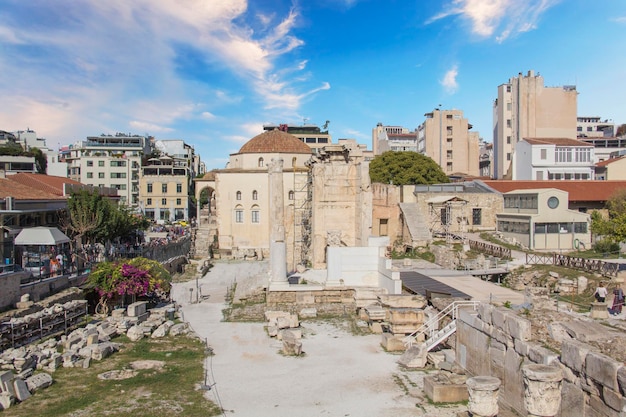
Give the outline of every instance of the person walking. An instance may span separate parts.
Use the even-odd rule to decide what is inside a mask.
[[[622,307],[624,303],[624,294],[619,283],[618,283],[613,291],[614,298],[611,310],[611,314],[616,315],[621,314],[622,310]]]
[[[594,296],[598,302],[604,303],[608,294],[608,292],[603,282],[600,282],[594,293]]]

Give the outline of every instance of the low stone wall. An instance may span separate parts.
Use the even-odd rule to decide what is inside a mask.
[[[14,307],[16,303],[20,301],[21,294],[20,289],[20,274],[4,274],[0,279],[0,310],[6,310]]]
[[[555,365],[563,370],[562,396],[560,417],[582,417],[593,416],[618,417],[625,401],[626,387],[626,365],[600,353],[593,351],[594,347],[572,339],[563,340],[560,354],[542,346],[541,341],[531,341],[531,322],[523,317],[518,316],[513,310],[482,303],[477,311],[461,310],[457,321],[456,344],[456,361],[471,375],[495,376],[501,380],[500,399],[507,406],[512,408],[522,415],[526,415],[524,400],[524,382],[521,370],[524,365],[530,364]]]

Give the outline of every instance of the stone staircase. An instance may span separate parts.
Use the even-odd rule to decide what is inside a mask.
[[[421,242],[428,242],[432,240],[432,235],[428,225],[420,214],[415,203],[399,203],[402,214],[408,229],[411,236],[411,240],[416,243]]]
[[[199,258],[204,258],[209,256],[209,248],[213,240],[211,228],[207,225],[202,225],[197,228],[195,235],[195,252],[194,257]]]

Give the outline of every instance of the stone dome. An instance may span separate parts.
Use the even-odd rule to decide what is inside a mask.
[[[247,153],[277,153],[300,154],[312,154],[312,149],[307,145],[291,134],[277,129],[269,131],[267,131],[252,138],[242,146],[239,152],[240,154]]]

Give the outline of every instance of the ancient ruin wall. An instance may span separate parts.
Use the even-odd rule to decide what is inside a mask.
[[[544,348],[540,341],[531,341],[531,321],[519,316],[512,310],[482,303],[477,311],[467,310],[462,311],[457,322],[456,347],[456,361],[472,376],[493,376],[501,378],[500,401],[515,410],[521,415],[525,415],[523,394],[524,386],[521,369],[523,365],[532,363],[558,366],[563,370],[562,396],[560,417],[619,416],[625,402],[626,388],[626,365],[596,351],[592,346],[572,339],[563,341],[560,353]]]

